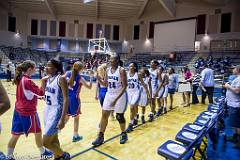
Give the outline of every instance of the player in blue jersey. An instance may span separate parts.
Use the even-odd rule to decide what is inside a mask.
[[[96,95],[96,99],[99,100],[101,107],[103,106],[103,102],[107,91],[107,86],[102,85],[98,82],[97,81]],[[104,80],[106,74],[107,66],[106,64],[104,64],[100,65],[97,69],[97,76],[103,80]]]
[[[66,117],[66,122],[68,121],[70,116],[72,116],[74,119],[74,134],[72,140],[72,142],[76,142],[80,141],[83,137],[79,135],[78,131],[79,129],[79,116],[81,113],[81,108],[80,93],[82,85],[89,89],[93,88],[92,87],[92,80],[93,74],[91,71],[90,76],[90,83],[87,83],[84,79],[80,74],[80,73],[83,69],[83,64],[79,61],[78,61],[73,64],[73,68],[72,71],[67,71],[65,74],[66,78],[68,82],[68,92],[69,102],[68,113]]]

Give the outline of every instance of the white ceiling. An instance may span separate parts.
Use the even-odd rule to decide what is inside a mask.
[[[92,2],[85,4],[84,5],[83,0],[4,0],[6,1],[1,0],[0,5],[4,6],[11,10],[11,7],[15,7],[23,9],[29,12],[45,13],[49,13],[57,15],[74,15],[106,18],[121,19],[125,19],[135,17],[139,17],[139,13],[144,10],[146,2],[153,1],[160,1],[158,0],[96,0]],[[190,0],[193,1],[199,1],[211,4],[212,5],[224,5],[226,2],[226,0]],[[174,0],[179,3],[186,1],[191,1],[189,0]],[[158,9],[163,9],[162,7]]]

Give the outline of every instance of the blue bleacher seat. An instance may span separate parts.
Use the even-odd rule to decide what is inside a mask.
[[[208,110],[201,113],[199,115],[196,119],[194,123],[188,123],[177,133],[176,137],[175,137],[177,141],[182,142],[180,143],[169,140],[163,144],[158,148],[158,154],[163,156],[167,159],[175,160],[179,160],[185,158],[190,159],[192,156],[195,160],[194,156],[195,157],[196,150],[198,150],[201,156],[201,159],[207,159],[206,155],[204,153],[207,147],[207,144],[205,140],[206,138],[210,138],[212,141],[214,129],[221,116],[225,109],[226,108],[221,105],[224,105],[225,101],[225,97],[220,97],[216,99],[217,104],[209,104],[208,106]],[[200,147],[202,142],[203,142],[204,146],[204,148]],[[172,148],[176,148],[175,150]],[[192,153],[190,152],[195,151]]]
[[[195,141],[198,136],[198,134],[199,134],[202,132],[196,133],[183,129],[181,130],[177,133],[177,134],[175,138],[176,140],[183,143],[184,144],[188,145],[194,141]]]
[[[183,126],[183,129],[194,133],[198,133],[202,131],[203,128],[204,130],[204,126],[200,126],[192,123],[187,123],[187,124]]]
[[[189,149],[188,146],[186,146],[171,140],[169,140],[163,144],[159,147],[157,153],[158,151],[158,154],[163,156],[167,158],[167,159],[174,160],[186,160],[190,159],[193,154],[193,149]]]

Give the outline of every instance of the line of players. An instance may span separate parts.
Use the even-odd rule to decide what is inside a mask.
[[[42,160],[54,156],[55,160],[66,160],[70,159],[70,154],[61,149],[58,137],[59,130],[63,129],[70,116],[74,117],[74,129],[73,142],[78,142],[83,138],[78,134],[79,124],[79,117],[81,105],[79,95],[82,85],[90,89],[92,88],[93,71],[90,74],[90,82],[86,82],[80,73],[84,68],[82,62],[75,62],[72,71],[67,71],[64,75],[62,66],[59,61],[52,59],[47,64],[46,70],[47,76],[41,80],[41,87],[38,87],[29,77],[35,73],[36,66],[34,62],[30,61],[25,61],[17,67],[16,74],[13,82],[17,85],[15,106],[12,123],[12,136],[8,144],[8,150],[7,159],[14,160],[14,150],[20,135],[25,134],[26,136],[30,133],[34,133],[37,146],[38,146]],[[145,108],[150,100],[151,111],[148,122],[153,122],[154,115],[159,116],[163,113],[167,113],[167,96],[169,91],[171,100],[170,109],[172,109],[172,96],[174,93],[177,85],[177,79],[174,75],[174,69],[170,67],[169,75],[163,73],[163,69],[158,67],[158,63],[155,59],[151,61],[151,67],[149,70],[145,69],[138,70],[138,65],[132,62],[129,66],[129,72],[126,73],[125,69],[121,66],[119,54],[113,53],[110,56],[110,63],[109,67],[103,67],[106,71],[101,71],[101,66],[97,73],[98,89],[98,93],[97,97],[100,101],[102,108],[102,114],[99,126],[99,132],[97,138],[92,144],[99,147],[104,141],[104,133],[108,123],[108,119],[114,110],[121,129],[120,144],[124,144],[128,139],[127,132],[131,132],[138,121],[138,106],[142,106],[142,115],[141,117],[142,123],[145,123]],[[44,109],[44,124],[43,137],[37,110],[37,99],[41,99],[44,97],[46,103]],[[128,103],[130,106],[130,122],[126,130],[126,121],[124,115]],[[156,106],[155,101],[157,100],[158,104],[158,111],[156,112]],[[170,88],[168,87],[170,83],[176,87]]]
[[[141,106],[142,110],[141,121],[145,123],[145,109],[148,104],[150,104],[151,110],[148,121],[151,122],[154,120],[154,116],[159,116],[163,114],[167,113],[167,100],[168,92],[170,95],[170,110],[172,109],[173,99],[173,95],[177,89],[178,83],[178,77],[175,73],[173,68],[169,68],[168,74],[164,73],[162,67],[158,67],[158,61],[154,60],[151,61],[150,69],[143,68],[139,71],[136,63],[131,63],[129,66],[129,70],[127,73],[120,63],[120,57],[116,54],[112,54],[110,57],[110,67],[108,68],[105,66],[100,67],[97,76],[99,96],[99,98],[102,108],[102,115],[99,127],[100,129],[98,134],[96,140],[91,143],[95,146],[98,146],[104,143],[104,135],[108,122],[108,118],[113,110],[116,114],[116,118],[119,122],[121,131],[120,138],[120,144],[124,144],[128,139],[127,133],[133,131],[134,125],[137,125],[139,116],[138,113],[138,106]],[[128,103],[130,107],[130,123],[126,129],[126,121],[124,116],[127,106]],[[158,109],[156,112],[156,100],[158,105]],[[103,71],[105,68],[105,72]]]

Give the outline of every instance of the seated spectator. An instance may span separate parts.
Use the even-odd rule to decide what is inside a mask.
[[[234,137],[227,137],[227,139],[233,141],[234,143],[234,147],[239,148],[240,148],[240,64],[233,69],[233,73],[237,76],[231,83],[226,83],[224,87],[227,89],[226,95],[227,103],[227,104],[229,108],[229,123],[234,129],[235,127],[235,132],[233,136]]]

